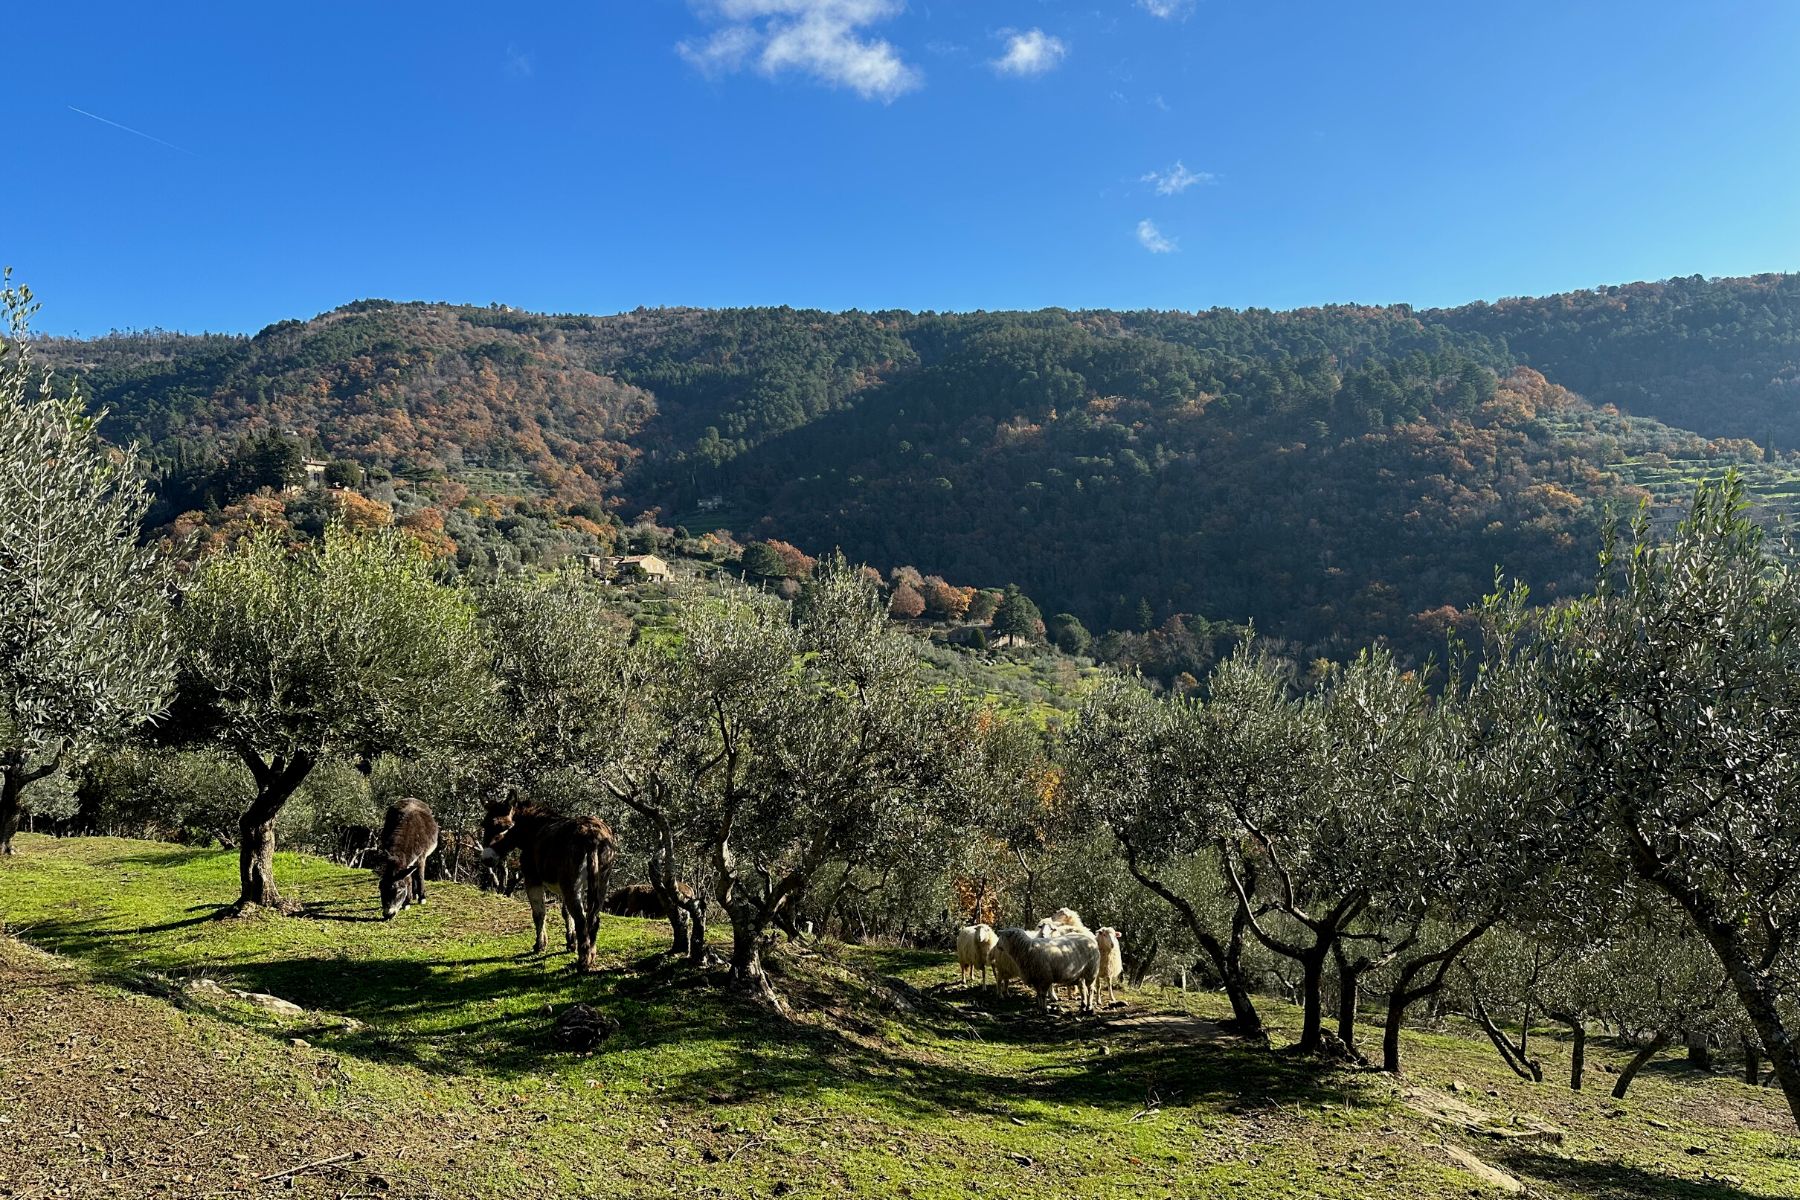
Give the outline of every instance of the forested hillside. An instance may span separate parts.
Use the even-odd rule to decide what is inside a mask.
[[[1624,410],[1706,435],[1754,439],[1765,447],[1800,448],[1800,275],[1767,274],[1743,279],[1705,279],[1698,276],[1422,313],[1423,319],[1498,341],[1519,361],[1535,367],[1597,405],[1612,404]]]
[[[471,568],[610,545],[645,510],[664,525],[788,541],[815,554],[836,546],[883,569],[908,563],[968,586],[1020,585],[1046,613],[1066,611],[1097,631],[1158,628],[1177,616],[1254,623],[1308,653],[1335,655],[1376,635],[1426,655],[1503,566],[1551,598],[1589,577],[1604,505],[1685,491],[1693,477],[1740,465],[1763,502],[1785,511],[1800,491],[1788,454],[1800,441],[1800,276],[1680,280],[1447,310],[1346,306],[1284,312],[821,313],[792,310],[643,310],[611,317],[549,316],[506,309],[361,301],[307,322],[285,321],[250,338],[127,334],[44,346],[67,378],[84,377],[115,438],[142,440],[162,476],[156,522],[213,532],[254,517],[256,489],[288,482],[299,450],[335,461],[333,480],[410,520]]]

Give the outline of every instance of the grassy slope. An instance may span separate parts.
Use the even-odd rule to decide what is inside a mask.
[[[1209,1035],[1213,998],[1146,992],[1107,1021],[1038,1021],[1021,1001],[973,1003],[949,986],[954,970],[940,953],[857,951],[787,960],[783,985],[806,1016],[795,1026],[654,964],[665,931],[658,923],[608,919],[602,933],[603,975],[577,980],[559,956],[528,958],[528,919],[523,903],[443,884],[427,907],[378,923],[370,877],[309,858],[282,855],[277,871],[309,917],[214,921],[214,903],[234,890],[235,864],[228,854],[106,839],[60,842],[22,837],[20,856],[0,863],[0,917],[15,937],[66,957],[54,960],[0,938],[0,1125],[18,1152],[0,1157],[0,1194],[202,1194],[257,1187],[255,1177],[309,1159],[365,1148],[365,1161],[300,1177],[296,1194],[462,1196],[712,1194],[1115,1196],[1465,1196],[1475,1185],[1436,1145],[1446,1135],[1404,1106],[1395,1083],[1373,1073],[1320,1072]],[[1671,1068],[1649,1072],[1624,1104],[1603,1095],[1614,1048],[1591,1053],[1595,1092],[1515,1081],[1485,1045],[1457,1035],[1411,1036],[1407,1088],[1466,1083],[1475,1102],[1505,1120],[1544,1118],[1570,1132],[1562,1149],[1467,1143],[1547,1196],[1771,1197],[1800,1195],[1800,1148],[1772,1094]],[[555,1051],[547,1014],[582,999],[618,1018],[622,1031],[592,1056]],[[219,994],[180,987],[198,977],[285,997],[315,1012],[284,1021]],[[898,975],[954,1003],[900,1013],[870,971]],[[1544,1042],[1554,1076],[1562,1047]]]

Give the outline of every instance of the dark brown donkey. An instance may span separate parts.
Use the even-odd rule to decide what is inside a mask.
[[[379,880],[383,919],[390,920],[411,903],[425,903],[424,868],[426,860],[438,849],[439,827],[429,806],[415,798],[405,798],[395,802],[386,813],[378,845],[365,856],[363,863],[375,871]]]
[[[532,910],[535,933],[534,954],[545,951],[545,891],[557,896],[562,906],[568,948],[577,954],[576,970],[590,972],[595,966],[595,942],[610,873],[618,851],[611,827],[596,817],[566,818],[536,803],[521,801],[514,791],[505,799],[488,802],[483,829],[483,862],[501,863],[513,849],[519,850],[521,878]]]

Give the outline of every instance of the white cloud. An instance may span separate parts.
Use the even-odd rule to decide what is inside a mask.
[[[1155,17],[1166,20],[1184,19],[1193,6],[1193,0],[1138,0],[1139,6]]]
[[[846,87],[866,98],[890,101],[922,84],[922,73],[904,61],[891,42],[863,35],[866,26],[896,16],[904,7],[902,0],[702,0],[695,5],[702,15],[723,25],[702,41],[678,43],[677,52],[694,67],[709,75],[730,73],[751,65],[770,78],[792,71],[835,87]]]
[[[519,78],[530,78],[534,73],[534,66],[531,57],[513,45],[509,44],[506,50],[504,63],[507,73]]]
[[[1151,171],[1141,177],[1140,182],[1152,184],[1157,195],[1178,195],[1196,184],[1214,182],[1215,176],[1211,173],[1189,171],[1179,159],[1172,167],[1165,171]]]
[[[1140,220],[1137,226],[1137,239],[1144,248],[1155,255],[1179,251],[1176,241],[1165,236],[1149,218]]]
[[[1021,33],[1012,33],[1008,36],[1005,52],[990,63],[999,73],[1025,77],[1040,75],[1056,67],[1068,54],[1067,46],[1062,40],[1035,28]]]

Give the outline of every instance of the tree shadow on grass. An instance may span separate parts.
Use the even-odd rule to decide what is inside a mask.
[[[146,925],[124,930],[108,931],[112,933],[126,933],[136,935],[159,933],[206,924],[232,916],[236,911],[235,904],[202,904],[191,906],[184,911],[198,915],[154,925]]]
[[[1597,1200],[1775,1200],[1775,1193],[1752,1190],[1716,1179],[1683,1179],[1660,1174],[1650,1169],[1613,1162],[1584,1161],[1523,1147],[1495,1157],[1494,1161],[1523,1180],[1546,1184]]]
[[[230,976],[241,988],[280,996],[320,1015],[320,1045],[373,1063],[507,1079],[561,1069],[578,1059],[558,1048],[552,1034],[555,1015],[578,1001],[600,1009],[620,1025],[595,1056],[652,1051],[667,1096],[695,1103],[795,1100],[845,1090],[907,1114],[1004,1113],[1019,1105],[1042,1104],[1037,1122],[1058,1126],[1057,1107],[1077,1105],[1135,1110],[1154,1100],[1167,1107],[1233,1103],[1248,1095],[1269,1106],[1342,1098],[1346,1085],[1340,1075],[1228,1039],[1199,1043],[1138,1032],[1116,1036],[1105,1019],[1044,1019],[1025,998],[1001,1005],[978,1028],[949,1005],[903,1015],[859,1006],[865,998],[848,992],[836,998],[868,1032],[841,1029],[808,1007],[804,1023],[786,1020],[752,998],[721,988],[656,956],[585,977],[536,957],[467,960],[351,959],[318,956],[231,965]],[[1094,1054],[1069,1053],[1071,1043],[1096,1042]],[[350,1017],[355,1026],[333,1029],[334,1017]],[[1109,1054],[1100,1055],[1097,1043],[1109,1038]]]
[[[265,1026],[271,1036],[286,1037],[309,1021],[320,1046],[376,1064],[414,1067],[431,1073],[507,1079],[565,1069],[578,1060],[554,1044],[554,1017],[574,1003],[590,1004],[618,1022],[618,1030],[594,1055],[641,1055],[670,1098],[689,1102],[796,1101],[832,1093],[856,1094],[896,1112],[995,1114],[1034,1104],[1033,1122],[1059,1126],[1058,1106],[1081,1105],[1135,1111],[1154,1099],[1165,1107],[1226,1104],[1253,1097],[1256,1106],[1339,1099],[1346,1090],[1344,1075],[1225,1038],[1199,1040],[1160,1028],[1116,1029],[1106,1017],[1041,1016],[1032,999],[911,987],[866,971],[784,964],[777,987],[800,1007],[801,1020],[789,1021],[752,997],[714,986],[709,974],[650,955],[636,942],[607,948],[613,964],[595,975],[577,975],[567,954],[433,958],[371,958],[332,953],[211,964],[209,971],[248,991],[273,994],[315,1014]],[[148,971],[131,953],[135,933],[96,919],[41,923],[24,934],[45,948],[85,958],[120,986],[204,1005]],[[156,928],[176,928],[210,919],[205,913]]]
[[[373,901],[361,902],[346,900],[303,901],[300,908],[294,915],[300,919],[354,923],[379,923],[384,919],[379,911],[379,905]]]
[[[96,858],[91,861],[91,866],[152,866],[162,868],[174,868],[225,855],[235,856],[235,851],[224,850],[217,847],[181,847],[171,846],[166,848],[142,849]]]

